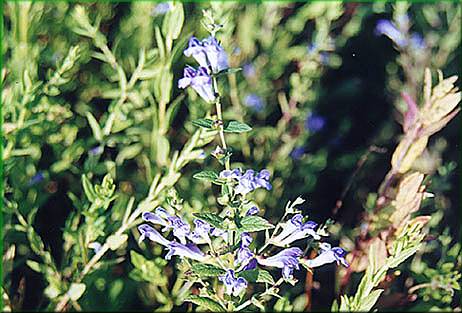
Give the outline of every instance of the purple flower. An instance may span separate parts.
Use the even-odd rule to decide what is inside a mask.
[[[272,187],[269,182],[269,178],[270,174],[268,170],[262,170],[257,174],[255,174],[255,170],[248,169],[243,175],[240,169],[235,169],[231,171],[229,170],[222,171],[220,174],[220,178],[229,178],[238,180],[238,184],[235,188],[236,193],[244,195],[258,188],[264,188],[270,191]]]
[[[382,35],[382,34],[390,38],[394,43],[400,47],[403,47],[407,45],[407,41],[404,35],[391,21],[383,19],[382,19],[377,22],[375,33],[378,35]]]
[[[201,41],[200,41],[194,36],[190,38],[188,48],[184,52],[185,56],[189,57],[191,56],[198,62],[201,67],[207,68],[211,68],[213,73],[217,73],[228,68],[228,60],[227,55],[223,48],[214,37],[211,36]]]
[[[167,213],[165,209],[158,207],[154,213],[150,212],[144,212],[142,215],[142,219],[151,223],[161,225],[165,227],[161,230],[164,232],[169,229],[173,229],[173,235],[179,239],[181,243],[186,244],[186,237],[190,235],[190,225],[184,222],[181,218],[176,216],[172,216]]]
[[[187,66],[184,70],[184,77],[179,80],[178,86],[183,89],[190,86],[198,93],[201,98],[208,102],[213,102],[215,99],[215,95],[213,91],[212,84],[212,80],[205,67],[201,67],[197,70],[190,66]]]
[[[235,275],[234,271],[232,269],[228,269],[225,274],[218,277],[220,281],[224,282],[225,288],[225,293],[229,295],[237,296],[243,291],[246,289],[248,284],[246,280],[242,277],[236,278]]]
[[[211,235],[217,237],[221,237],[226,243],[228,239],[228,237],[227,232],[221,229],[216,228],[212,228],[211,231]]]
[[[255,257],[252,258],[243,266],[241,270],[243,270],[243,271],[256,269],[257,265],[257,261]]]
[[[252,207],[248,209],[245,215],[247,216],[254,215],[258,214],[259,212],[259,208],[255,206],[252,206]]]
[[[243,66],[243,73],[244,77],[248,79],[256,76],[256,74],[255,67],[250,63],[248,63]]]
[[[253,240],[249,233],[245,232],[244,231],[241,235],[241,247],[244,248],[248,248]]]
[[[262,111],[264,107],[264,103],[262,99],[262,98],[255,94],[250,94],[246,96],[244,100],[244,104],[248,107],[258,112]]]
[[[324,128],[326,123],[326,119],[325,118],[321,116],[316,114],[310,113],[305,120],[305,129],[309,130],[309,131],[314,133],[319,131],[323,129]]]
[[[168,218],[168,222],[169,221],[171,225],[164,228],[164,230],[171,228],[173,229],[173,235],[179,239],[182,244],[186,244],[186,238],[190,233],[190,225],[186,223],[180,218],[176,216],[173,216]]]
[[[43,171],[40,171],[34,175],[30,180],[28,183],[28,186],[31,186],[39,183],[43,181],[45,177]]]
[[[95,254],[96,254],[101,250],[102,246],[99,242],[92,242],[88,244],[88,246],[91,250],[92,248]]]
[[[210,242],[210,239],[209,234],[212,228],[209,224],[201,220],[197,219],[193,221],[195,225],[195,230],[188,235],[188,239],[192,241],[197,244],[205,242]]]
[[[195,227],[196,225],[195,232],[204,237],[208,236],[208,234],[210,231],[212,227],[208,223],[198,219],[195,219],[194,221]]]
[[[241,234],[241,243],[240,247],[237,251],[237,257],[235,261],[235,265],[240,264],[244,267],[248,265],[249,262],[253,259],[255,255],[254,254],[249,248],[250,245],[253,240],[249,233],[245,232]]]
[[[422,50],[426,48],[426,43],[424,39],[421,35],[417,33],[413,33],[411,36],[410,41],[410,46],[415,50]]]
[[[318,46],[317,45],[313,43],[309,43],[307,47],[307,52],[310,54],[312,54],[316,52],[318,48]]]
[[[184,55],[187,57],[191,57],[192,56],[199,64],[202,67],[208,68],[208,66],[207,57],[203,46],[201,41],[194,36],[193,36],[189,39],[188,46],[184,51]]]
[[[296,147],[291,151],[290,156],[292,159],[297,160],[301,159],[303,156],[305,152],[305,148],[301,146],[297,147]]]
[[[166,239],[156,230],[150,226],[146,224],[138,225],[138,229],[141,234],[139,241],[140,242],[147,238],[154,242],[158,243],[165,246],[168,246],[171,242]]]
[[[319,54],[320,58],[320,63],[323,65],[327,65],[329,64],[330,54],[327,52],[322,52]]]
[[[234,169],[232,170],[225,170],[220,173],[220,177],[225,178],[239,179],[242,175],[242,173],[240,169]]]
[[[153,16],[158,15],[162,15],[166,13],[171,10],[172,7],[170,3],[166,2],[161,2],[156,5],[152,11],[151,15]]]
[[[299,269],[299,257],[303,256],[303,252],[300,248],[294,247],[292,248],[285,249],[273,256],[266,258],[257,258],[257,262],[261,265],[265,266],[281,268],[282,270],[282,275],[284,279],[293,279],[293,269]]]
[[[240,246],[242,247],[237,250],[237,257],[235,261],[235,265],[240,264],[244,266],[248,264],[250,261],[250,260],[254,258],[254,254],[249,248]]]
[[[310,221],[303,223],[303,216],[300,214],[295,214],[291,219],[291,220],[283,224],[282,230],[279,235],[278,235],[270,241],[272,244],[283,247],[288,245],[297,240],[311,236],[318,241],[321,237],[316,233],[315,228],[317,227],[317,223]]]
[[[89,154],[92,155],[99,155],[103,153],[104,151],[104,147],[102,146],[97,146],[93,147],[93,148],[89,150]]]
[[[271,190],[272,188],[271,184],[269,182],[270,173],[268,170],[264,169],[263,169],[256,175],[255,180],[258,187],[262,187],[268,190]]]
[[[159,216],[161,214],[157,213],[157,214],[150,212],[143,212],[142,215],[142,219],[145,221],[150,222],[154,224],[162,225],[162,226],[166,227],[169,225],[167,221],[163,218]],[[160,211],[165,209],[161,208],[157,208],[156,212],[160,212]],[[163,214],[167,214],[169,216],[166,212]]]
[[[200,261],[204,261],[206,257],[206,256],[196,245],[192,244],[182,244],[175,241],[171,241],[167,246],[167,249],[170,249],[165,257],[166,260],[170,260],[173,255],[178,255],[176,256],[191,258],[189,259]]]
[[[229,67],[227,54],[223,48],[214,37],[210,36],[202,41],[202,42],[208,61],[213,73],[217,73],[228,68]]]
[[[339,247],[331,248],[331,245],[327,243],[322,243],[320,246],[321,252],[316,258],[312,259],[306,261],[306,265],[313,268],[321,266],[325,264],[336,262],[338,264],[340,263],[346,267],[350,266],[345,259],[346,251]]]

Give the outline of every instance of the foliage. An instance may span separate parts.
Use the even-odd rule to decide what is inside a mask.
[[[461,265],[458,223],[455,218],[457,195],[457,121],[461,96],[456,74],[460,57],[460,3],[411,4],[406,2],[358,4],[332,1],[303,3],[176,2],[88,3],[6,2],[4,8],[2,91],[4,198],[3,310],[72,310],[297,311],[326,309],[356,311],[396,309],[423,310],[459,310]]]

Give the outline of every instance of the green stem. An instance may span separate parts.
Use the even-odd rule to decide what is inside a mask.
[[[258,252],[258,254],[261,254],[264,250],[271,242],[275,235],[278,231],[281,226],[280,227],[280,222],[276,225],[276,227],[272,233],[271,237],[270,237],[260,249]],[[287,212],[285,212],[280,221],[283,221],[286,217],[287,216]]]
[[[217,117],[220,123],[219,126],[219,134],[222,145],[224,150],[227,150],[227,146],[224,134],[224,125],[222,113],[222,109],[220,99],[218,92],[217,82],[216,77],[213,77],[213,85],[214,93],[218,95],[217,98],[215,102]],[[228,157],[225,161],[225,168],[226,170],[230,170],[230,162]]]

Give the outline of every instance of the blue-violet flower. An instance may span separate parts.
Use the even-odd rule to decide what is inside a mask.
[[[270,191],[272,187],[269,181],[269,171],[265,169],[260,171],[258,174],[255,174],[255,170],[248,169],[243,175],[240,169],[235,169],[233,170],[225,170],[220,173],[220,178],[229,178],[236,179],[238,182],[234,189],[236,193],[240,194],[245,195],[249,193],[258,188],[264,188]]]
[[[205,67],[201,67],[197,70],[190,66],[187,66],[184,70],[183,78],[180,79],[178,83],[179,88],[183,89],[190,86],[199,94],[199,96],[209,103],[215,101],[216,98],[212,86],[212,80]]]
[[[228,269],[225,274],[218,277],[220,281],[224,282],[225,288],[225,293],[229,295],[238,296],[242,291],[246,289],[248,284],[246,280],[242,277],[236,278],[235,275],[234,271],[232,269]]]
[[[279,235],[278,235],[270,241],[272,244],[283,247],[289,245],[293,242],[297,240],[305,238],[311,236],[317,240],[321,237],[316,233],[315,228],[317,227],[317,223],[310,221],[303,223],[303,216],[300,214],[296,214],[287,222],[282,224],[282,230]]]
[[[339,247],[334,247],[332,248],[330,244],[326,243],[322,243],[320,246],[321,252],[318,256],[312,259],[306,261],[306,265],[312,268],[322,266],[322,265],[334,262],[340,263],[346,267],[350,266],[345,259],[346,251]]]
[[[175,241],[171,241],[167,246],[167,249],[170,249],[165,257],[166,260],[170,260],[173,255],[190,258],[190,259],[199,261],[203,261],[206,259],[206,255],[195,245],[190,243],[188,244],[182,244]]]
[[[212,73],[217,73],[228,68],[228,60],[227,55],[225,51],[215,38],[211,36],[201,41],[194,36],[190,38],[188,48],[184,50],[185,56],[189,57],[191,56],[198,62],[201,67],[207,68],[211,67]]]
[[[293,269],[299,269],[299,257],[303,256],[303,252],[300,248],[294,247],[291,248],[288,248],[283,250],[277,254],[273,256],[266,258],[258,257],[257,261],[260,265],[272,267],[282,268],[282,275],[284,279],[288,280],[293,278]]]

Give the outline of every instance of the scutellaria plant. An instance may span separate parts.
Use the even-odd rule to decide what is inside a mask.
[[[328,235],[324,227],[302,215],[297,207],[305,202],[299,197],[293,202],[287,204],[283,218],[277,225],[273,225],[259,214],[259,207],[252,198],[252,192],[260,187],[272,192],[270,173],[267,169],[256,170],[250,169],[232,168],[232,148],[227,146],[225,134],[241,133],[251,131],[252,127],[241,121],[224,121],[222,115],[221,96],[218,91],[219,78],[221,74],[238,70],[229,67],[227,53],[214,36],[219,27],[212,22],[205,27],[213,30],[210,37],[200,40],[195,37],[189,39],[188,47],[184,51],[185,57],[191,57],[200,65],[197,69],[188,65],[184,70],[184,74],[177,84],[179,88],[192,88],[205,101],[210,105],[215,105],[216,114],[209,118],[192,121],[194,125],[207,129],[214,129],[218,131],[220,142],[212,155],[225,167],[220,173],[208,170],[204,170],[195,174],[194,178],[218,185],[222,189],[216,203],[219,208],[216,212],[204,210],[194,214],[193,226],[181,218],[181,212],[173,205],[166,208],[158,207],[152,212],[147,211],[142,214],[142,219],[146,222],[138,226],[141,241],[147,239],[164,247],[167,251],[165,259],[169,260],[174,256],[181,258],[181,269],[190,281],[199,286],[198,293],[190,295],[185,300],[196,304],[205,309],[217,311],[231,311],[244,309],[251,305],[263,307],[269,296],[278,296],[278,286],[285,282],[295,284],[294,272],[304,267],[308,270],[331,262],[348,266],[345,259],[346,251],[339,247],[332,247],[326,240]],[[320,255],[312,259],[306,257],[306,250],[317,247]],[[271,273],[275,267],[280,270],[275,279]],[[263,242],[257,239],[262,232],[266,233]],[[296,245],[301,243],[306,247],[305,251]],[[262,290],[257,293],[249,294],[250,290]]]

